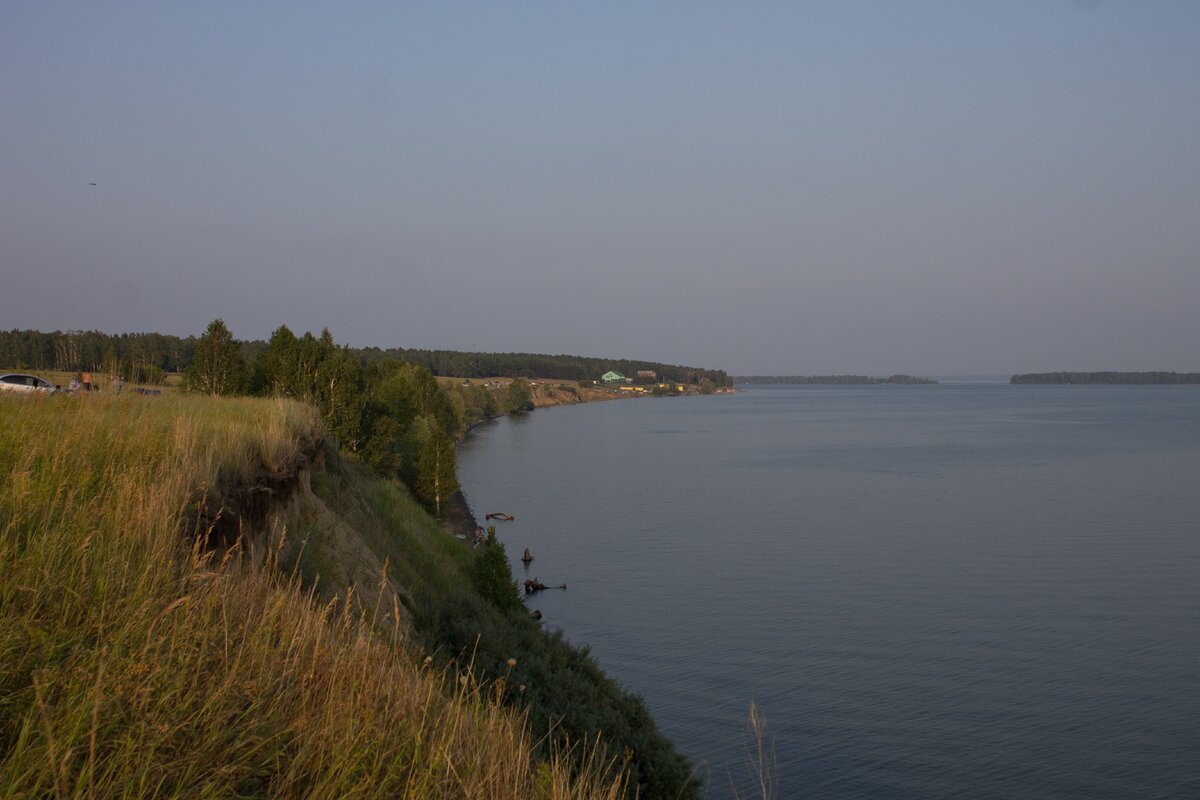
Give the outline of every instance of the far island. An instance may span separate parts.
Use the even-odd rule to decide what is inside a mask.
[[[775,384],[798,385],[872,385],[895,384],[918,385],[937,384],[936,380],[908,375],[897,374],[887,377],[875,377],[859,375],[790,376],[735,376],[730,379],[736,384]]]
[[[1064,372],[1034,373],[1015,375],[1011,377],[1010,384],[1037,384],[1070,385],[1087,384],[1124,385],[1153,385],[1200,384],[1200,373],[1183,373],[1154,371],[1130,372],[1101,371],[1103,372]]]

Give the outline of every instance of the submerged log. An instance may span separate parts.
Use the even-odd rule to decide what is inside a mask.
[[[557,588],[565,590],[567,586],[565,582],[556,586],[548,586],[544,584],[538,578],[526,579],[523,585],[526,596],[549,588]]]

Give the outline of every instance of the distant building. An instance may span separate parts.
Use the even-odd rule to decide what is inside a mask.
[[[601,376],[601,382],[608,384],[625,383],[631,380],[627,378],[622,374],[614,371],[608,371]]]
[[[638,370],[636,374],[637,378],[642,379],[647,379],[653,381],[657,381],[658,377],[656,371],[652,370]]]

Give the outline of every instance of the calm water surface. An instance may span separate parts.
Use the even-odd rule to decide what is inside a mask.
[[[709,779],[707,797],[725,799],[742,780],[745,722],[752,697],[766,714],[775,743],[782,798],[1026,797],[1101,798],[1200,797],[1200,387],[1077,387],[944,384],[924,387],[752,387],[737,396],[646,399],[550,409],[489,425],[474,433],[459,453],[462,484],[477,515],[500,509],[518,517],[499,531],[521,578],[520,551],[529,546],[537,558],[528,573],[571,589],[540,594],[534,603],[574,644],[588,644],[602,666],[643,697],[661,725]]]

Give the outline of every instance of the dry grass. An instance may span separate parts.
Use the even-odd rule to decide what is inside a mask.
[[[776,756],[773,741],[767,732],[767,721],[765,715],[752,697],[750,704],[743,748],[745,774],[743,782],[749,784],[748,794],[744,794],[738,790],[731,777],[731,786],[735,797],[741,800],[752,797],[761,800],[772,800],[778,796],[778,778]]]
[[[322,605],[286,575],[233,562],[221,564],[181,543],[179,521],[199,490],[228,484],[287,461],[318,424],[311,408],[281,401],[105,397],[0,398],[0,673],[0,795],[7,797],[199,796],[204,797],[618,798],[625,787],[596,755],[581,775],[570,772],[565,756],[534,765],[530,737],[522,721],[493,702],[494,690],[438,675],[389,643],[342,598]]]

